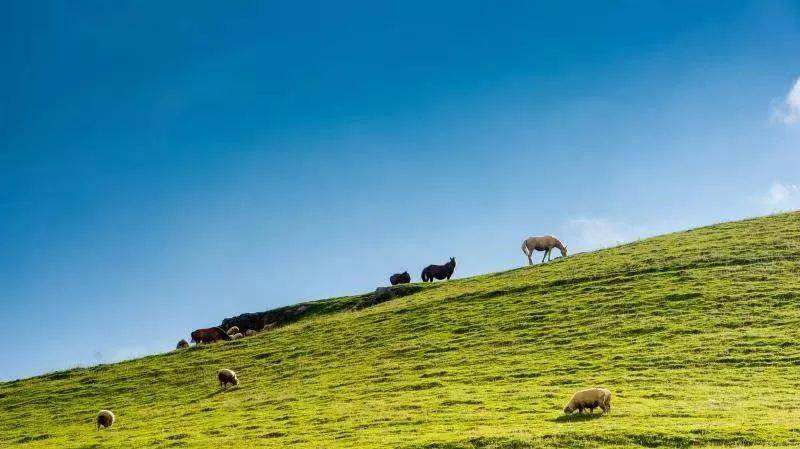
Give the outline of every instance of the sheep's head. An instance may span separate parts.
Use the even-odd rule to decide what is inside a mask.
[[[574,410],[571,403],[565,406],[563,411],[564,411],[565,414],[571,414]]]
[[[231,382],[234,386],[237,386],[239,383],[238,377],[237,376],[233,376],[233,378]]]

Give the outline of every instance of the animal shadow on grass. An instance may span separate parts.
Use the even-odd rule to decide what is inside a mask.
[[[211,398],[216,396],[220,394],[226,393],[228,390],[220,387],[220,388],[208,394],[206,398]]]
[[[583,422],[598,419],[605,415],[598,413],[575,413],[573,414],[563,414],[551,420],[551,421],[560,423],[567,422]]]

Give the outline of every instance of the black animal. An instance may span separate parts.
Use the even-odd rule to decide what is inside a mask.
[[[391,285],[406,284],[411,282],[411,277],[407,271],[402,273],[397,273],[390,276],[390,281]]]
[[[456,265],[455,257],[451,257],[449,262],[443,265],[429,265],[422,271],[421,276],[423,282],[433,282],[434,278],[440,280],[447,279],[449,280],[453,273]]]

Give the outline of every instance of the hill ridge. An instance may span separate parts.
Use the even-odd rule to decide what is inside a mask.
[[[254,337],[141,358],[121,363],[66,371],[0,384],[0,446],[29,448],[145,448],[235,445],[240,447],[569,448],[712,447],[793,447],[800,444],[800,409],[793,401],[800,384],[800,213],[787,213],[674,233],[530,267],[460,279],[424,287],[410,295],[362,310],[316,315]],[[603,385],[614,393],[614,410],[609,416],[564,416],[561,410],[574,390]],[[239,387],[220,393],[214,378],[217,368],[233,368],[242,380]],[[103,407],[116,411],[118,423],[108,431],[92,432],[94,414]]]

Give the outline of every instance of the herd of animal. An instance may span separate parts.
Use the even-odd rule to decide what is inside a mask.
[[[449,280],[454,272],[456,265],[455,257],[451,257],[449,261],[442,265],[429,265],[422,270],[421,277],[422,282],[432,282],[436,279],[441,280]],[[397,273],[390,276],[390,281],[391,285],[406,284],[411,282],[411,278],[408,272],[406,271],[402,273]]]
[[[563,410],[566,415],[575,412],[582,413],[586,410],[593,414],[595,408],[599,408],[604,414],[610,412],[612,395],[609,390],[602,388],[590,388],[574,394]],[[191,333],[191,342],[198,344],[206,344],[224,340],[234,340],[254,335],[258,332],[253,329],[246,329],[243,334],[238,326],[233,326],[226,330],[216,327],[197,329]],[[528,257],[529,264],[533,264],[532,256],[535,251],[544,251],[543,261],[550,260],[551,250],[558,247],[563,257],[567,257],[567,248],[556,237],[549,236],[530,237],[522,242],[522,251]],[[456,266],[455,258],[451,256],[450,261],[442,265],[429,265],[422,270],[421,277],[422,282],[432,282],[436,280],[449,280],[453,274]],[[239,386],[239,380],[236,373],[229,369],[220,369],[217,374],[217,379],[221,388],[225,390],[230,386]],[[96,419],[97,429],[111,427],[115,421],[115,415],[110,410],[101,410],[98,414]],[[390,276],[390,283],[394,285],[410,283],[412,279],[407,271],[402,273],[397,273]],[[181,339],[177,345],[177,349],[184,349],[190,346],[188,341]]]
[[[539,251],[544,252],[542,262],[543,264],[546,258],[550,262],[553,248],[558,248],[563,258],[567,256],[567,248],[560,240],[550,235],[530,237],[524,240],[521,247],[528,260],[529,265],[533,265],[532,257],[535,251]],[[435,280],[449,280],[454,272],[456,265],[455,257],[451,257],[448,263],[441,265],[429,265],[422,270],[421,277],[422,282],[432,282]],[[395,273],[389,277],[391,285],[406,284],[411,282],[411,277],[407,271],[400,273]]]

